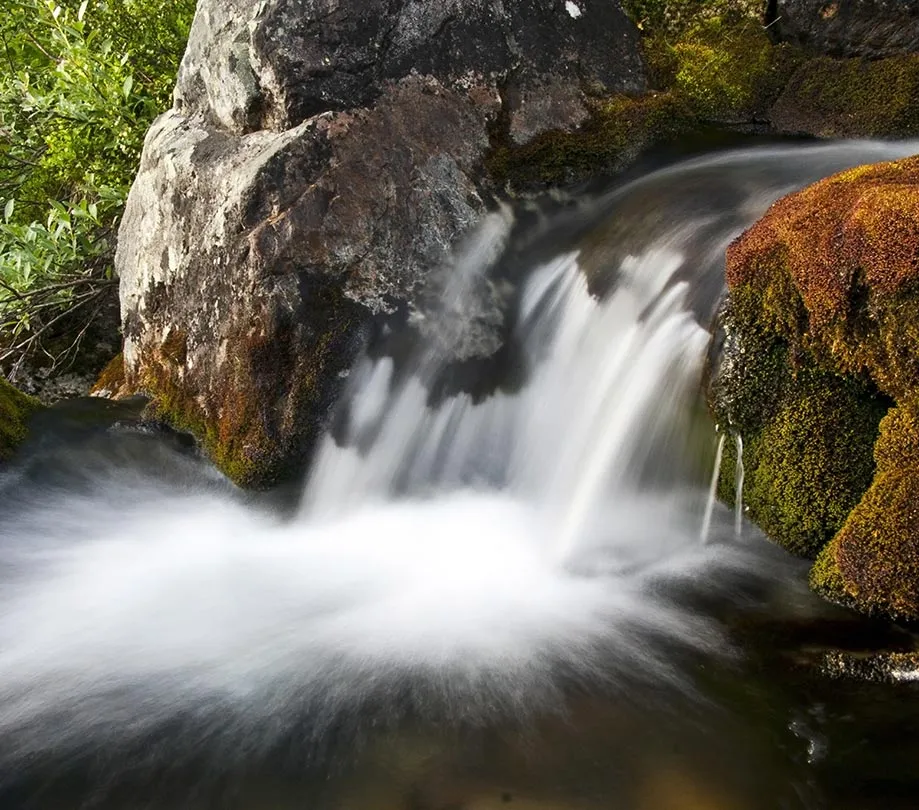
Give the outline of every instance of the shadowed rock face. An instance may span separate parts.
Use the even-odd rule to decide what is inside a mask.
[[[879,58],[919,51],[919,0],[778,0],[770,5],[774,33],[781,40],[832,56]]]
[[[646,85],[635,30],[616,3],[609,0],[295,0],[201,0],[176,88],[174,109],[159,117],[148,135],[140,169],[121,225],[116,263],[121,282],[126,390],[148,392],[158,415],[198,436],[219,466],[240,484],[260,487],[281,478],[303,461],[366,329],[377,314],[417,310],[444,282],[452,246],[483,215],[490,190],[483,166],[491,128],[500,123],[518,144],[550,129],[572,129],[585,121],[589,94],[642,91]],[[454,345],[495,347],[495,336],[483,335]],[[481,317],[478,328],[500,329],[501,317]]]

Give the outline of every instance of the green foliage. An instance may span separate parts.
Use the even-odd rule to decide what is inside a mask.
[[[71,307],[85,307],[97,299],[110,277],[115,231],[138,161],[145,133],[155,115],[169,106],[171,89],[194,9],[194,0],[13,0],[0,19],[0,345],[7,346],[0,358],[35,348],[37,339]]]

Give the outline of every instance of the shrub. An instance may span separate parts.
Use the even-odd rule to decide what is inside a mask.
[[[20,360],[40,349],[48,353],[48,342],[65,322],[76,338],[54,351],[56,362],[71,356],[82,334],[70,316],[79,311],[79,323],[86,323],[111,283],[115,230],[138,162],[144,135],[154,117],[169,106],[171,90],[194,10],[194,0],[60,0],[14,0],[0,20],[0,338],[0,361]]]

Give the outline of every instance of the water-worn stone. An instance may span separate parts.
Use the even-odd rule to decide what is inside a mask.
[[[770,29],[778,39],[831,56],[879,58],[919,51],[919,0],[775,0],[770,6]]]
[[[729,298],[722,317],[726,345],[710,391],[716,414],[723,425],[744,435],[746,479],[745,502],[768,534],[794,552],[817,558],[810,584],[825,596],[868,612],[919,620],[919,341],[919,156],[900,161],[850,169],[783,199],[729,248],[727,263]],[[733,475],[728,464],[723,485],[726,495]]]
[[[502,128],[519,145],[549,129],[568,130],[584,123],[592,94],[641,92],[646,86],[635,30],[616,3],[609,0],[522,0],[513,4],[492,0],[201,0],[176,88],[174,109],[159,117],[148,134],[140,168],[120,228],[116,267],[121,279],[125,389],[150,393],[155,413],[198,436],[219,466],[240,484],[268,485],[301,463],[321,428],[356,346],[374,315],[415,310],[432,298],[431,283],[442,284],[452,245],[483,215],[491,186],[483,168],[492,130]],[[496,341],[487,335],[451,342],[458,347],[495,347]],[[475,319],[478,329],[498,329],[501,318],[485,313]]]

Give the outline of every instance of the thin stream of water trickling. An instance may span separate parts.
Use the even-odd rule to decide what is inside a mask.
[[[735,441],[736,455],[735,478],[735,524],[734,522],[735,537],[740,539],[742,535],[744,510],[743,505],[744,470],[743,451],[743,442],[741,434],[739,432],[734,435]]]
[[[717,499],[717,491],[720,478],[723,455],[726,439],[726,435],[722,432],[719,436],[717,444],[713,469],[708,492],[700,537],[703,543],[707,542],[710,534],[712,516]]]

